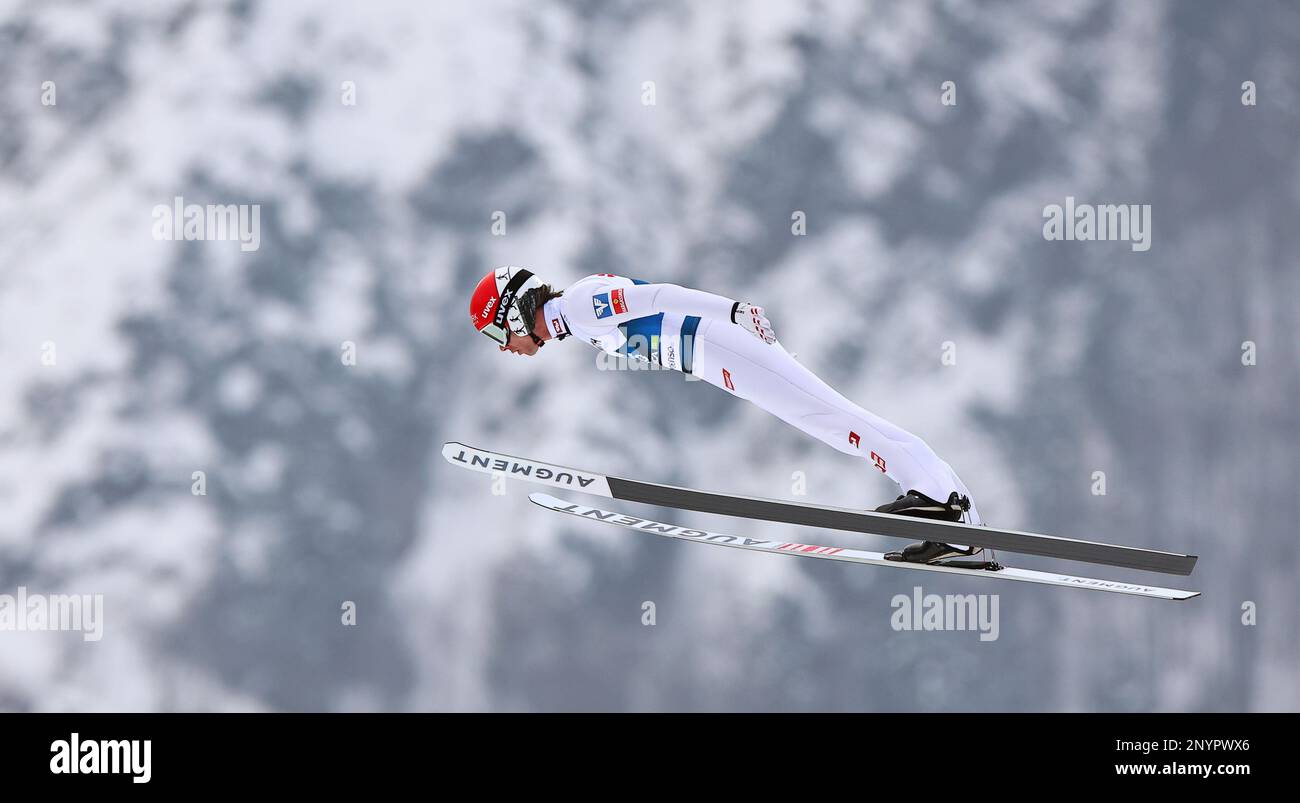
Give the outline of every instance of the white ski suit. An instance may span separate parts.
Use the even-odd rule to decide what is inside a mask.
[[[860,457],[895,481],[903,491],[914,489],[943,503],[953,491],[969,497],[969,491],[950,466],[921,439],[849,401],[793,358],[778,341],[770,345],[730,319],[735,301],[717,295],[670,284],[653,284],[609,274],[584,277],[545,305],[544,312],[552,337],[574,336],[606,352],[654,362],[664,368],[685,372],[746,400],[845,454]],[[980,516],[972,503],[965,521],[980,525]]]

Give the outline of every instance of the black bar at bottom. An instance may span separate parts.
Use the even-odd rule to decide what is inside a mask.
[[[1096,789],[1208,789],[1221,796],[1267,780],[1281,790],[1292,775],[1291,736],[1297,723],[1296,715],[1006,714],[889,714],[853,715],[581,715],[285,714],[132,715],[18,714],[0,716],[0,768],[7,799],[27,800],[15,790],[122,791],[156,788],[249,791],[264,785],[292,789],[296,799],[317,788],[337,794],[343,786],[388,789],[415,784],[430,797],[460,797],[470,789],[495,797],[504,785],[520,785],[535,796],[593,790],[604,798],[619,799],[621,790],[661,784],[693,792],[720,783],[729,791],[787,783],[858,790],[863,797],[890,775],[927,791],[994,786],[1004,794],[1033,799]],[[134,783],[132,774],[52,773],[51,763],[75,733],[78,745],[127,740],[150,743],[148,783]]]

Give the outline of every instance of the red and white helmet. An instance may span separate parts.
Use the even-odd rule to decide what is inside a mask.
[[[541,287],[543,283],[528,270],[515,266],[502,266],[488,272],[478,284],[473,294],[470,305],[470,314],[476,329],[500,345],[507,345],[510,331],[520,337],[528,337],[532,332],[533,321],[526,321],[519,308],[520,297],[530,289]]]

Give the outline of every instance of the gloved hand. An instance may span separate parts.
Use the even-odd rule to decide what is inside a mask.
[[[766,316],[763,308],[742,302],[737,302],[733,305],[732,314],[732,322],[742,326],[751,333],[768,344],[776,343],[776,337],[772,325]]]

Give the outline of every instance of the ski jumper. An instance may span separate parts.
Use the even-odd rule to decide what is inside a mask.
[[[777,342],[769,345],[730,320],[734,301],[717,295],[670,284],[654,284],[603,273],[583,278],[543,307],[552,338],[577,337],[606,352],[653,363],[694,376],[755,405],[845,454],[859,457],[897,483],[902,491],[915,490],[942,502],[954,491],[969,497],[969,491],[950,466],[921,439],[849,401],[797,361]],[[982,524],[974,504],[965,515],[969,523]]]

